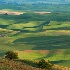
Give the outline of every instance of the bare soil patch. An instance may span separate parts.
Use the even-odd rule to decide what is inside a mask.
[[[24,13],[26,12],[12,12],[8,11],[0,10],[0,14],[12,15],[19,15]]]
[[[35,12],[33,13],[42,14],[50,14],[52,12]]]

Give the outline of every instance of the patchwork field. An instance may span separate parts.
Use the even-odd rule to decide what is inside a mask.
[[[64,66],[70,67],[70,14],[68,13],[64,13],[54,14],[56,13],[46,14],[45,15],[43,14],[27,13],[20,15],[5,15],[1,14],[0,17],[0,56],[3,57],[4,57],[5,52],[10,50],[18,52],[19,58],[21,59],[36,60],[43,59],[52,61],[52,63],[58,64]]]

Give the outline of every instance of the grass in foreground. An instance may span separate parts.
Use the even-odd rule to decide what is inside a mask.
[[[34,63],[33,61],[23,60],[18,60],[14,61],[12,60],[0,59],[0,70],[70,70],[70,68],[62,66],[56,65],[54,64],[52,68],[50,69],[45,69],[37,68],[36,66],[36,62]],[[32,64],[32,65],[31,66],[31,64]],[[33,65],[34,65],[34,66],[33,67]]]

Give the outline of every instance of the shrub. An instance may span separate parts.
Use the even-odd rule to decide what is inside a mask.
[[[18,54],[17,53],[12,51],[8,51],[6,54],[5,58],[12,60],[13,59],[18,59]]]
[[[51,69],[52,68],[52,64],[48,62],[47,62],[43,59],[41,59],[38,63],[38,67],[43,69],[43,68],[47,69]]]

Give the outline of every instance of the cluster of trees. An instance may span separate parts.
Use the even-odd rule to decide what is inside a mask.
[[[5,56],[5,58],[12,60],[13,59],[18,59],[18,54],[17,53],[12,51],[8,51]]]
[[[38,67],[43,69],[43,68],[51,70],[51,69],[53,65],[53,63],[52,65],[49,61],[47,62],[43,59],[41,59],[38,63],[37,67],[38,65]]]

